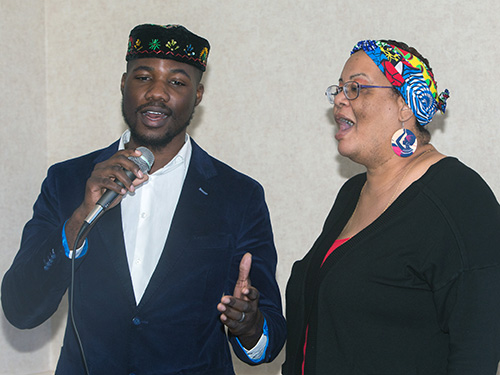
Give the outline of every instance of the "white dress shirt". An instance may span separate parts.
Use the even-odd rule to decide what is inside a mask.
[[[191,156],[192,148],[190,138],[186,133],[185,143],[177,155],[164,167],[150,175],[148,181],[138,187],[133,194],[127,193],[122,200],[121,204],[122,210],[122,223],[127,257],[136,301],[138,305],[142,297],[157,265],[163,250],[187,172]],[[123,149],[130,138],[130,133],[128,129],[121,137],[119,149]]]

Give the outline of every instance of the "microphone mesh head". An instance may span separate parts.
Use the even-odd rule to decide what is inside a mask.
[[[141,151],[142,155],[138,157],[129,157],[129,159],[139,166],[140,170],[144,173],[148,172],[151,168],[154,162],[154,157],[153,153],[147,148],[142,146],[137,148],[137,150]]]

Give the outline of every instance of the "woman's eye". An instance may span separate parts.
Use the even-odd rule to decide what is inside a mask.
[[[354,84],[349,84],[351,85],[348,85],[347,89],[351,95],[356,94],[358,89],[358,85]]]

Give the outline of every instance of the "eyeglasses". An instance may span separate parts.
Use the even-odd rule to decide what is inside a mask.
[[[393,88],[393,86],[380,86],[366,85],[362,85],[355,81],[349,81],[345,82],[343,86],[336,85],[332,85],[327,88],[325,94],[331,104],[334,104],[334,100],[337,95],[342,91],[343,91],[345,95],[348,100],[355,100],[359,95],[360,89],[365,88]]]

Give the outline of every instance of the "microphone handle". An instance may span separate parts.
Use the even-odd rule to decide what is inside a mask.
[[[112,190],[106,190],[105,192],[97,202],[94,208],[86,217],[85,222],[89,225],[93,224],[105,211],[109,206],[117,197],[119,194]],[[136,177],[134,173],[128,170],[124,169],[127,176],[133,181]],[[115,180],[116,183],[122,187],[124,187],[124,184],[118,180]]]
[[[107,190],[101,197],[97,202],[97,204],[101,206],[105,211],[108,207],[115,199],[119,194],[112,190]],[[125,172],[128,177],[133,181],[136,177],[133,172],[132,172],[128,170],[124,169]],[[123,188],[124,184],[118,180],[114,181]]]

